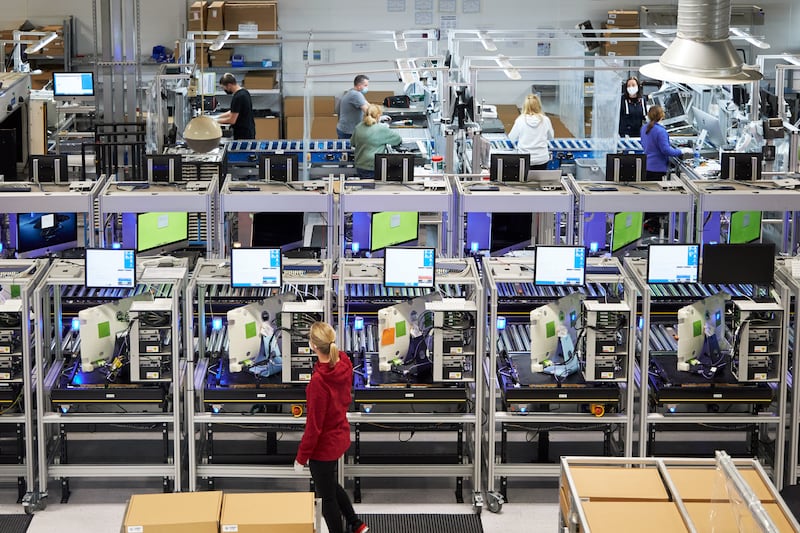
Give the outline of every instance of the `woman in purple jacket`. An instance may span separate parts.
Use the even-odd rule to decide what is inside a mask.
[[[649,122],[642,126],[640,134],[641,141],[646,157],[646,181],[659,181],[665,178],[669,169],[669,157],[680,157],[685,152],[680,149],[673,148],[670,144],[669,136],[664,126],[659,123],[665,116],[663,108],[657,105],[651,107],[647,114]],[[687,147],[688,153],[692,152]]]

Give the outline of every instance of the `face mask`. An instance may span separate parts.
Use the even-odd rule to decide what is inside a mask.
[[[631,96],[636,96],[638,93],[638,87],[627,87],[627,93]]]
[[[367,94],[369,90],[368,87],[363,87],[360,92],[363,94]]]

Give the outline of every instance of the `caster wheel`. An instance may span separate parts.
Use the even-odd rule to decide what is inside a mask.
[[[498,513],[502,508],[503,502],[504,504],[504,499],[500,493],[494,492],[488,492],[487,495],[487,506],[489,511],[493,513]]]

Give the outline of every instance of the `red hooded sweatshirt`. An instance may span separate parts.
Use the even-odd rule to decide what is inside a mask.
[[[329,363],[316,362],[312,377],[306,389],[307,413],[305,430],[299,446],[296,461],[304,465],[311,459],[322,461],[331,461],[338,460],[350,446],[350,427],[346,417],[351,401],[351,393],[353,377],[353,368],[349,357],[343,352],[339,352],[340,360],[331,370]]]

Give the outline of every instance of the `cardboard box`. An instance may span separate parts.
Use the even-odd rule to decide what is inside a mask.
[[[200,43],[195,45],[195,62],[201,70],[210,66],[208,56],[209,58],[209,45]]]
[[[47,69],[41,69],[41,73],[37,74],[30,74],[31,88],[33,90],[39,90],[44,88],[44,86],[51,82],[52,78],[53,70]]]
[[[303,139],[303,117],[291,116],[286,116],[284,119],[285,123],[284,136],[285,139]]]
[[[220,67],[225,67],[231,65],[231,59],[233,52],[233,48],[223,48],[217,51],[209,51],[209,58],[210,66],[219,68]],[[241,81],[238,77],[236,81]]]
[[[222,498],[222,491],[211,491],[213,492],[176,493],[133,495],[128,504],[121,531],[123,533],[218,533]]]
[[[314,493],[291,493],[224,494],[220,525],[220,531],[235,531],[239,533],[314,533]]]
[[[330,116],[334,115],[334,111],[335,99],[333,96],[315,96],[313,100],[313,112],[315,116]]]
[[[583,502],[583,507],[591,533],[641,533],[644,529],[649,533],[674,533],[688,531],[674,502],[633,502],[629,501],[619,502],[597,502]]]
[[[226,30],[235,31],[277,31],[277,4],[270,2],[236,3],[226,2],[224,6],[224,26]]]
[[[609,10],[607,13],[606,25],[613,26],[620,28],[639,28],[639,12],[634,10]]]
[[[283,112],[284,116],[291,117],[302,117],[304,113],[303,108],[303,102],[304,98],[301,96],[288,96],[284,97],[283,108]]]
[[[365,96],[368,103],[382,105],[385,98],[394,95],[394,91],[374,91],[370,90]]]
[[[724,481],[721,474],[714,468],[689,468],[669,467],[668,472],[674,483],[683,502],[694,501],[698,502],[703,501],[707,502],[727,498],[724,487]],[[761,502],[775,502],[776,500],[769,488],[754,469],[738,468],[739,473],[747,483]]]
[[[622,42],[614,40],[603,43],[603,55],[614,56],[635,56],[639,54],[639,47],[638,42]]]
[[[311,134],[311,139],[336,139],[337,137],[336,127],[338,123],[338,116],[315,116],[312,123]]]
[[[256,139],[280,139],[280,119],[276,117],[264,117],[262,118],[255,118],[256,135]]]
[[[209,4],[207,12],[206,30],[211,31],[220,31],[225,29],[224,22],[224,1],[214,1]]]
[[[578,493],[582,499],[603,501],[616,500],[645,501],[668,501],[668,495],[656,468],[586,467],[578,466],[569,468]]]
[[[250,71],[245,75],[243,83],[245,87],[249,89],[274,89],[276,84],[276,71]]]
[[[571,138],[575,135],[567,128],[565,124],[561,121],[559,116],[551,114],[547,114],[551,121],[554,131],[554,136],[557,138]]]
[[[188,16],[188,23],[187,27],[188,31],[204,31],[208,18],[208,3],[204,0],[197,0],[189,7]]]

